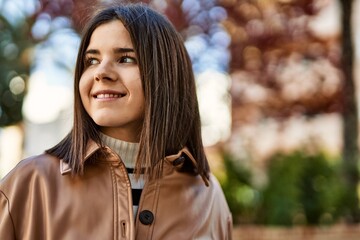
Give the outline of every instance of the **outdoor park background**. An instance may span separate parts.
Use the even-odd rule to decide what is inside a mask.
[[[360,236],[358,134],[360,34],[360,0],[154,0],[145,1],[168,17],[183,36],[193,63],[198,89],[198,94],[203,127],[203,138],[213,171],[221,183],[233,214],[236,239],[356,239]],[[79,39],[80,30],[86,20],[85,16],[96,9],[97,0],[0,0],[0,177],[4,176],[20,159],[39,153],[57,143],[70,129],[72,122],[72,78]]]

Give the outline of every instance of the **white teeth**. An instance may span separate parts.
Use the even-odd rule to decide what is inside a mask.
[[[119,94],[99,94],[95,96],[97,97],[96,98],[100,99],[109,98],[118,98],[122,96]]]

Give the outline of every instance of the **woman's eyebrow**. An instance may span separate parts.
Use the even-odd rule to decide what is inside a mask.
[[[85,51],[85,55],[88,54],[100,54],[100,51],[95,49],[89,49]]]
[[[134,49],[132,48],[114,48],[114,53],[123,53],[134,52]],[[85,51],[85,55],[88,54],[100,54],[100,51],[96,49],[89,49]]]
[[[134,49],[130,48],[115,48],[114,51],[116,53],[121,53],[134,52]]]

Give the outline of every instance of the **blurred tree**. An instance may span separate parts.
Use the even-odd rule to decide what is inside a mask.
[[[34,43],[30,35],[31,27],[23,21],[15,22],[10,22],[4,14],[4,1],[0,6],[0,127],[6,126],[18,123],[22,120],[22,115],[21,110],[24,96],[26,92],[26,83],[29,73],[31,57],[31,48]]]
[[[230,63],[230,69],[233,79],[232,95],[233,99],[233,120],[235,127],[244,123],[255,121],[265,117],[273,117],[281,121],[294,114],[302,114],[310,117],[320,113],[338,112],[341,108],[341,97],[342,92],[339,81],[340,77],[339,68],[340,63],[339,54],[338,35],[331,38],[317,36],[310,26],[310,21],[322,7],[313,0],[290,1],[274,0],[269,1],[251,0],[219,0],[220,4],[225,7],[228,13],[228,18],[223,22],[231,37],[232,41],[230,47],[232,59]],[[248,114],[254,111],[258,114]]]
[[[74,7],[85,3],[85,1],[74,5],[72,0],[68,0],[48,1],[49,0],[18,1],[2,0],[0,3],[0,127],[21,123],[23,118],[22,113],[22,108],[24,97],[26,93],[27,81],[32,66],[33,54],[36,44],[45,41],[51,34],[54,29],[44,30],[44,24],[41,28],[42,34],[37,34],[34,30],[35,25],[45,19],[50,21],[59,16],[66,16],[72,14],[76,17],[78,12]],[[95,0],[91,1],[86,1],[87,4],[92,4]]]
[[[260,121],[265,118],[274,118],[281,122],[294,115],[300,115],[310,118],[322,113],[335,113],[342,114],[344,127],[343,136],[343,156],[345,167],[345,174],[348,181],[348,210],[351,221],[359,222],[359,213],[357,193],[358,175],[358,147],[357,143],[358,123],[354,83],[352,74],[353,68],[353,51],[351,37],[351,0],[340,0],[343,7],[342,22],[343,31],[341,36],[337,34],[323,36],[312,27],[311,22],[329,1],[303,0],[271,0],[267,1],[255,0],[219,0],[220,5],[227,9],[228,17],[223,23],[231,36],[231,43],[230,48],[232,59],[230,63],[230,72],[232,76],[233,129],[241,128],[244,124],[252,124]]]
[[[225,9],[218,4],[217,1],[201,0],[167,0],[155,5],[157,1],[153,1],[153,6],[163,12],[176,27],[183,37],[191,59],[192,61],[195,74],[199,74],[211,69],[211,70],[219,72],[227,72],[229,63],[230,55],[228,48],[230,40],[229,36],[221,23],[227,16]],[[219,79],[220,83],[223,80]]]
[[[359,181],[359,171],[358,167],[359,161],[358,134],[358,115],[355,85],[354,81],[353,72],[354,50],[352,36],[353,38],[352,29],[352,16],[353,0],[341,0],[342,14],[342,52],[341,65],[344,75],[343,92],[344,90],[343,101],[343,105],[344,107],[342,112],[343,118],[343,136],[344,146],[343,151],[344,173],[347,184],[347,202],[346,206],[350,218],[348,220],[351,222],[360,222],[360,214],[358,194],[357,192]]]

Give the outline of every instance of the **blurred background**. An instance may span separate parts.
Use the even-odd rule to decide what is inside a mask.
[[[196,79],[202,123],[203,139],[213,172],[220,181],[233,214],[235,239],[358,239],[360,235],[359,141],[358,136],[360,33],[360,15],[355,13],[360,11],[360,0],[155,0],[143,1],[167,16],[182,35],[192,60]],[[54,145],[65,136],[72,126],[72,92],[74,67],[82,28],[88,15],[97,9],[96,4],[113,1],[97,0],[0,0],[0,177],[5,176],[21,159],[37,154]]]

